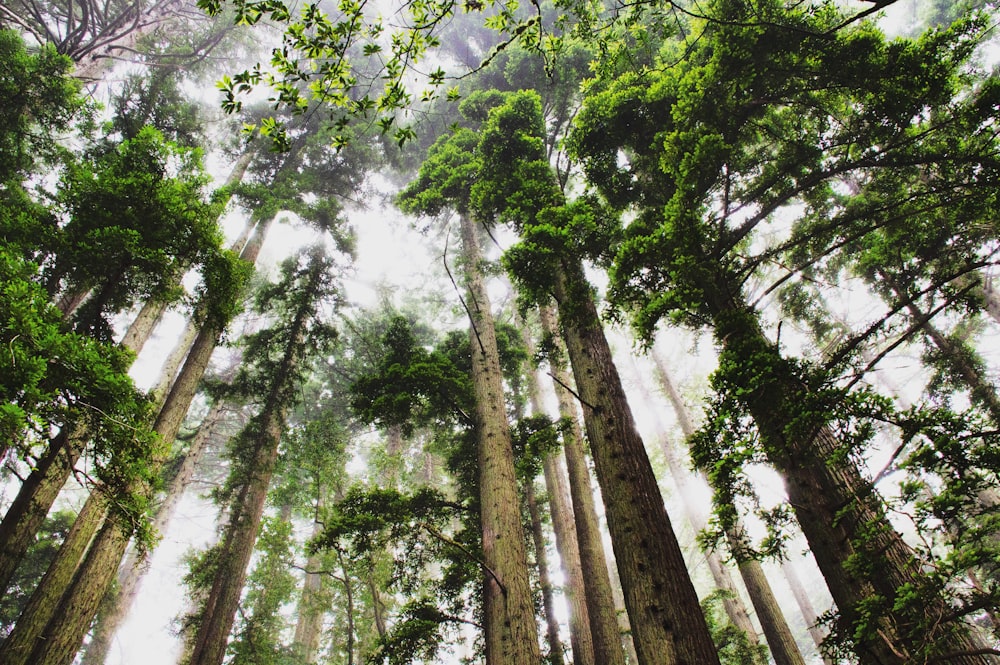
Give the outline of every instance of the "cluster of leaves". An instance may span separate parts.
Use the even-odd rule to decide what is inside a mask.
[[[446,642],[447,629],[460,621],[457,617],[468,614],[469,590],[481,576],[476,516],[465,506],[449,500],[436,490],[427,487],[408,494],[394,490],[355,487],[327,514],[322,535],[313,542],[313,547],[347,553],[353,559],[368,559],[388,551],[393,553],[393,564],[388,586],[411,599],[399,612],[390,631],[380,642],[371,658],[373,662],[405,663],[418,656],[429,657]],[[424,596],[428,588],[433,588],[433,602]],[[456,519],[464,526],[455,530]]]
[[[403,317],[395,317],[382,339],[385,352],[373,373],[358,379],[352,386],[352,407],[362,420],[386,427],[397,425],[403,427],[404,433],[412,433],[416,427],[436,425],[453,425],[457,418],[463,419],[467,425],[471,423],[472,406],[471,381],[468,373],[456,367],[453,361],[441,350],[429,351],[418,344],[409,321]]]
[[[257,404],[261,410],[229,444],[229,454],[235,465],[225,485],[218,493],[218,499],[224,499],[245,482],[248,474],[253,472],[253,452],[268,435],[265,420],[281,413],[281,418],[297,405],[302,396],[301,388],[317,360],[330,349],[337,337],[336,329],[327,320],[325,309],[337,307],[340,301],[339,276],[331,259],[326,256],[322,247],[316,246],[282,262],[279,278],[273,283],[264,284],[255,294],[253,308],[258,313],[272,315],[271,325],[243,338],[244,360],[232,382],[220,390],[225,397],[237,396],[250,404]]]
[[[733,625],[724,614],[723,603],[732,595],[732,591],[717,589],[701,600],[702,610],[718,651],[720,662],[724,665],[754,665],[767,660],[768,654],[766,645],[752,642],[746,632]]]

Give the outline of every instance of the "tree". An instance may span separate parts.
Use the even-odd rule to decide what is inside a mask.
[[[189,661],[193,665],[221,665],[259,527],[285,421],[307,371],[311,352],[320,352],[334,335],[333,329],[321,319],[320,311],[335,293],[334,265],[316,247],[307,255],[284,262],[279,282],[263,290],[254,301],[259,313],[269,312],[276,317],[274,324],[247,339],[245,364],[234,380],[234,389],[261,401],[260,411],[236,440],[235,467],[226,486],[231,498],[229,523],[216,556],[216,568],[212,589],[204,604]]]
[[[696,24],[698,44],[679,67],[632,72],[613,84],[594,87],[582,113],[574,145],[592,181],[613,204],[633,206],[638,215],[611,256],[612,298],[646,336],[664,319],[712,328],[721,352],[713,384],[720,396],[704,437],[698,437],[696,461],[713,471],[715,482],[731,476],[748,459],[766,459],[785,476],[789,500],[838,606],[844,636],[864,662],[893,663],[946,654],[956,662],[985,663],[989,658],[954,613],[943,583],[926,578],[913,551],[887,521],[885,504],[858,467],[855,455],[865,438],[864,416],[878,407],[809,362],[788,357],[767,333],[746,292],[746,281],[779,252],[752,252],[753,232],[794,201],[807,211],[781,251],[808,245],[813,258],[838,250],[837,241],[815,242],[824,228],[841,238],[911,219],[880,186],[858,197],[839,197],[836,183],[854,180],[887,184],[910,169],[928,169],[928,190],[907,192],[905,201],[919,207],[940,185],[979,163],[988,181],[994,159],[979,150],[993,133],[978,127],[957,163],[945,156],[937,142],[951,122],[968,123],[994,98],[992,81],[956,101],[956,68],[978,39],[974,21],[912,41],[888,42],[869,24],[847,29],[837,12],[788,10],[776,3],[759,3],[751,17],[739,3],[719,2],[712,13],[725,21]],[[986,190],[978,176],[966,182],[971,201],[984,200]],[[744,25],[744,21],[773,16],[771,24]],[[873,69],[883,74],[876,82],[866,77]],[[925,74],[914,87],[913,71]]]
[[[585,276],[578,245],[585,243],[602,219],[585,201],[567,205],[558,187],[542,147],[544,132],[538,95],[529,92],[512,94],[504,104],[491,111],[479,143],[481,167],[472,195],[479,213],[513,223],[521,233],[522,244],[507,251],[506,267],[530,298],[545,303],[550,297],[558,304],[560,325],[574,374],[608,522],[640,663],[667,662],[717,662],[718,658],[647,455],[630,410]]]
[[[479,481],[483,555],[486,574],[484,597],[487,663],[527,664],[539,662],[538,640],[528,576],[527,554],[520,516],[518,495],[493,317],[482,273],[482,261],[476,229],[468,208],[468,187],[475,168],[470,165],[471,149],[477,139],[471,131],[460,131],[450,136],[442,137],[431,149],[417,179],[399,195],[399,203],[403,209],[427,215],[439,214],[447,208],[453,208],[459,217],[466,288],[465,308],[469,316],[480,474]]]

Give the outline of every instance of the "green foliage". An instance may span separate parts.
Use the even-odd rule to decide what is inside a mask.
[[[82,329],[99,336],[111,336],[105,317],[128,307],[137,299],[169,299],[177,297],[176,274],[217,249],[222,239],[216,223],[219,207],[203,200],[203,189],[208,180],[202,168],[200,153],[168,143],[157,130],[147,127],[111,151],[96,155],[93,159],[70,164],[61,179],[57,205],[70,220],[54,234],[45,280],[50,284],[63,282],[67,290],[74,291],[96,291],[76,315]]]
[[[203,326],[223,331],[232,319],[242,311],[244,294],[249,284],[253,271],[252,265],[240,259],[239,255],[229,249],[206,253],[202,261],[201,281],[196,290],[195,297],[198,304],[194,312],[195,320]]]
[[[292,524],[279,518],[265,517],[262,521],[255,548],[262,554],[247,580],[245,595],[241,602],[243,620],[239,623],[234,636],[227,649],[233,665],[291,665],[295,662],[289,649],[281,645],[281,634],[285,622],[281,610],[283,605],[289,602],[296,588],[296,580],[291,570],[295,558],[292,546]]]
[[[155,127],[170,142],[189,148],[196,148],[204,143],[202,135],[204,122],[197,105],[184,98],[176,77],[170,71],[154,70],[145,76],[132,75],[125,80],[120,91],[115,94],[111,102],[112,114],[111,131],[126,140],[136,138],[146,126]]]
[[[27,457],[31,443],[47,439],[53,424],[68,431],[85,431],[92,437],[87,452],[92,458],[94,478],[112,499],[112,508],[122,512],[128,523],[143,521],[146,507],[144,499],[133,491],[132,478],[150,478],[150,463],[159,446],[149,426],[149,404],[126,374],[134,356],[127,350],[66,330],[61,315],[38,284],[33,280],[35,267],[0,247],[0,317],[3,321],[0,337],[6,351],[0,358],[0,430],[5,441],[23,444],[21,455]]]
[[[20,36],[14,30],[0,29],[0,184],[18,183],[29,174],[40,160],[52,160],[60,151],[55,139],[60,132],[68,129],[84,108],[79,82],[69,76],[72,64],[69,59],[57,53],[54,47],[46,45],[34,54],[28,52]]]
[[[442,612],[432,599],[420,598],[406,604],[401,610],[397,622],[389,634],[379,644],[376,651],[369,659],[368,663],[383,663],[387,665],[408,665],[414,662],[423,662],[434,658],[443,645],[447,643],[448,635],[445,630],[452,618]]]
[[[385,489],[355,488],[351,489],[326,517],[324,530],[313,547],[334,549],[360,561],[388,551],[393,553],[392,571],[388,581],[389,590],[413,598],[401,608],[388,635],[377,646],[369,662],[407,663],[418,657],[430,658],[445,643],[448,626],[459,620],[454,617],[466,613],[472,586],[480,580],[477,516],[462,505],[448,500],[437,490],[426,488],[408,493]],[[434,589],[435,601],[431,602],[422,596],[428,586]],[[454,529],[456,517],[460,518],[461,529]]]
[[[559,450],[561,446],[560,433],[556,423],[543,414],[520,419],[511,429],[511,435],[518,473],[522,480],[530,482],[540,474],[544,459],[551,454]]]
[[[416,179],[397,196],[396,203],[405,212],[434,216],[440,214],[447,209],[452,209],[461,214],[468,214],[470,190],[476,180],[479,166],[473,154],[479,138],[472,130],[461,128],[448,135],[443,135],[432,145]]]
[[[473,409],[471,380],[467,372],[461,370],[442,352],[437,350],[429,351],[418,345],[408,320],[403,317],[395,317],[382,339],[385,352],[372,375],[359,378],[351,387],[351,406],[360,419],[385,427],[399,425],[408,435],[418,426],[442,425],[447,426],[456,422],[456,418],[463,419],[469,424]]]
[[[731,591],[717,589],[702,600],[701,605],[708,627],[718,651],[721,665],[753,665],[767,661],[768,651],[765,645],[752,643],[746,632],[731,623],[724,613],[723,604],[731,595]]]

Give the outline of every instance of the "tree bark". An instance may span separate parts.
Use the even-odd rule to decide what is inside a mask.
[[[750,557],[743,546],[744,534],[734,528],[726,532],[729,546],[738,564],[739,570],[764,631],[765,637],[776,665],[806,665],[782,610],[773,592],[761,565],[758,561]]]
[[[476,400],[476,417],[478,428],[482,540],[483,555],[486,571],[484,609],[487,665],[538,665],[541,660],[529,578],[525,539],[520,519],[518,492],[492,312],[480,266],[481,258],[475,226],[469,217],[460,214],[461,233],[468,307],[471,326],[472,375]]]
[[[18,566],[32,544],[52,505],[65,484],[80,454],[78,437],[72,437],[74,445],[70,445],[68,432],[65,428],[52,439],[46,452],[39,460],[23,483],[0,524],[0,596],[6,593]]]
[[[853,462],[842,456],[838,440],[828,425],[820,423],[806,430],[794,421],[810,391],[759,327],[756,316],[733,292],[702,283],[714,321],[716,338],[723,349],[720,364],[738,362],[729,379],[744,390],[741,397],[756,423],[768,461],[785,477],[788,498],[848,630],[857,636],[856,651],[863,664],[898,665],[914,662],[916,643],[931,644],[941,653],[955,654],[948,662],[964,665],[983,665],[993,661],[960,625],[943,626],[952,611],[942,599],[929,598],[918,609],[933,628],[929,635],[894,606],[899,590],[920,582],[922,576],[913,553],[887,520],[881,500]],[[865,603],[880,598],[887,603],[863,634],[855,630]],[[857,567],[862,560],[866,568]]]
[[[535,564],[538,569],[539,581],[543,602],[543,608],[546,624],[546,635],[549,647],[547,661],[553,665],[564,665],[563,648],[559,635],[559,624],[555,609],[552,583],[549,577],[548,560],[542,522],[541,512],[534,489],[534,483],[531,479],[525,486],[526,500],[531,521],[533,546],[535,551]]]
[[[574,665],[594,665],[594,647],[589,624],[590,620],[586,600],[586,593],[578,543],[573,509],[567,485],[568,481],[565,471],[561,465],[559,452],[554,451],[541,460],[546,490],[548,496],[556,547],[566,581],[564,592],[569,608],[570,641]],[[533,414],[545,413],[540,396],[541,390],[538,372],[531,366],[527,370],[529,403]],[[521,322],[522,338],[531,357],[535,355],[535,346],[527,326]],[[564,436],[579,435],[578,425],[574,431],[567,432]],[[550,324],[554,326],[554,316],[550,311],[548,315]],[[609,612],[613,622],[613,606]],[[575,421],[576,414],[567,415]],[[603,574],[606,570],[602,562],[601,569]]]
[[[147,570],[143,566],[139,551],[133,549],[125,559],[118,571],[118,588],[116,592],[108,595],[103,602],[106,609],[99,613],[99,620],[94,627],[91,639],[84,652],[81,665],[102,665],[106,661],[113,637],[134,603]],[[222,417],[224,403],[217,401],[203,420],[175,476],[170,480],[166,494],[157,507],[153,522],[153,528],[156,533],[164,533],[173,516],[180,501],[194,477],[195,469],[214,433],[214,429]]]
[[[319,571],[322,565],[322,556],[315,552],[307,559],[305,576],[298,606],[296,627],[292,644],[293,653],[306,665],[312,665],[317,662],[324,611],[319,602],[323,584],[323,576]],[[312,534],[314,538],[323,532],[322,525],[315,521]]]
[[[604,499],[607,520],[640,665],[684,663],[716,664],[720,662],[651,466],[629,406],[580,263],[563,264],[555,278],[555,297],[559,305],[559,316],[583,410],[598,482]]]
[[[88,500],[83,506],[49,568],[29,598],[11,633],[0,645],[0,663],[7,665],[36,665],[37,661],[32,659],[32,652],[39,640],[45,636],[47,623],[59,608],[62,595],[72,582],[79,564],[85,556],[95,534],[101,526],[106,512],[105,506],[98,500]]]
[[[757,633],[729,570],[717,552],[713,550],[705,553],[707,562],[716,587],[729,593],[723,604],[724,610],[731,623],[746,634],[752,644],[758,644]],[[689,521],[696,532],[703,532],[708,526],[708,518],[705,512],[695,505],[692,496],[693,491],[692,482],[695,477],[682,462],[682,454],[670,442],[666,436],[660,436],[661,448]],[[654,371],[672,406],[683,436],[686,440],[694,433],[695,429],[692,419],[675,385],[662,357],[654,353]],[[663,431],[662,422],[658,428]]]
[[[794,636],[778,603],[760,563],[746,554],[742,545],[742,526],[738,519],[736,525],[727,535],[728,543],[763,630],[769,648],[776,665],[805,665],[804,659],[795,641]],[[695,432],[694,424],[662,358],[657,355],[654,359],[654,367],[657,376],[673,408],[685,439],[689,439]],[[751,623],[748,631],[744,626],[750,622],[745,608],[736,596],[738,607],[726,608],[733,623],[744,630],[753,645],[759,641]],[[677,479],[683,495],[689,474],[682,469],[676,454],[664,438],[664,451],[673,476]],[[707,520],[695,510],[689,510],[693,517],[696,529],[700,531],[707,527]],[[708,557],[715,559],[715,565],[722,566],[717,553],[711,552]],[[717,586],[724,589],[725,579],[717,578]],[[746,623],[741,625],[744,616]],[[740,623],[734,617],[740,617]]]
[[[594,492],[584,450],[583,436],[579,427],[574,397],[570,391],[571,379],[563,364],[554,359],[550,364],[561,417],[569,424],[569,430],[564,438],[564,449],[584,587],[587,613],[592,641],[594,662],[602,664],[623,665],[625,661],[622,634],[620,630],[604,548],[594,501]],[[558,340],[556,313],[547,305],[539,310],[544,333]]]

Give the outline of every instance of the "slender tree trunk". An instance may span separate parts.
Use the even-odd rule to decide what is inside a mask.
[[[729,570],[715,550],[706,552],[706,559],[716,587],[727,592],[728,596],[723,603],[724,610],[731,623],[746,634],[752,644],[758,643],[757,633]],[[677,450],[666,436],[660,436],[661,448],[685,510],[686,515],[694,530],[699,533],[708,527],[707,513],[694,503],[692,483],[696,478],[682,461],[683,453]],[[682,434],[686,440],[696,431],[689,413],[661,357],[654,353],[654,368],[656,376],[672,405]],[[662,422],[658,428],[663,431]]]
[[[727,534],[729,546],[760,622],[768,645],[776,665],[805,665],[804,659],[795,641],[794,636],[778,603],[760,563],[747,555],[742,544],[742,526],[737,519],[737,526]],[[695,432],[693,421],[661,357],[657,356],[653,360],[656,374],[673,408],[685,439],[689,439]],[[688,474],[682,469],[676,454],[664,439],[664,451],[673,476],[686,486]],[[734,617],[745,617],[745,622],[750,623],[740,600],[730,615],[734,625],[741,626]],[[699,511],[689,510],[699,531],[708,526],[704,515],[694,515]],[[743,628],[753,645],[758,642],[752,623],[749,630]],[[708,555],[715,558],[717,565],[721,566],[717,553],[713,552]]]
[[[486,572],[484,608],[487,665],[538,665],[540,660],[537,629],[529,580],[525,540],[520,518],[518,492],[492,312],[480,267],[481,259],[475,226],[470,218],[461,214],[460,219],[468,307],[471,323],[472,374],[475,394],[479,444],[482,544]]]
[[[255,443],[253,457],[248,469],[249,475],[240,493],[234,501],[231,518],[218,557],[219,562],[209,597],[194,642],[194,647],[189,661],[189,665],[221,665],[238,608],[240,598],[266,502],[267,493],[277,456],[283,412],[281,405],[268,401],[261,414],[259,439]]]
[[[567,487],[566,471],[561,466],[558,454],[550,454],[543,462],[543,471],[552,514],[553,528],[556,538],[556,544],[566,581],[564,591],[569,608],[570,641],[574,665],[594,665],[594,649],[590,628],[584,580],[571,503]]]
[[[60,607],[60,602],[65,591],[71,584],[79,564],[104,520],[106,509],[101,500],[87,500],[78,515],[57,554],[42,579],[32,593],[12,631],[0,646],[0,663],[7,665],[38,665],[32,658],[32,652],[39,640],[44,636],[48,622]]]
[[[304,298],[298,305],[288,331],[288,341],[282,352],[280,364],[271,378],[268,392],[253,430],[252,446],[239,493],[232,502],[231,515],[218,556],[218,564],[210,593],[195,636],[189,665],[221,665],[239,606],[240,598],[257,538],[278,453],[283,427],[288,409],[287,394],[293,387],[294,373],[302,358],[311,308],[323,276],[321,263],[317,262],[312,265],[303,288]]]
[[[570,640],[574,665],[594,665],[594,648],[590,627],[583,573],[573,511],[566,473],[560,463],[560,454],[554,450],[543,459],[542,464],[546,490],[549,500],[553,529],[557,549],[566,581],[564,592],[569,608]],[[529,403],[533,414],[545,413],[540,396],[541,390],[538,372],[527,367]],[[534,356],[535,348],[531,334],[522,320],[522,338],[530,356]],[[574,431],[567,432],[564,436],[579,435],[578,425]],[[549,323],[554,326],[554,315],[549,311]],[[575,422],[575,414],[568,414],[569,418]],[[613,622],[613,606],[609,611]],[[603,562],[601,570],[605,570]]]
[[[825,631],[818,624],[818,615],[810,599],[809,595],[798,574],[793,563],[787,560],[782,562],[782,572],[786,579],[805,623],[808,631],[820,654],[823,652],[822,647],[823,642],[826,637]],[[823,656],[824,664],[829,665],[835,665],[828,657]]]
[[[337,554],[341,569],[342,577],[341,581],[344,587],[347,603],[347,632],[345,648],[346,652],[346,665],[354,665],[355,639],[355,611],[353,587],[348,569],[345,565],[342,552],[338,549]]]
[[[594,502],[594,492],[584,450],[584,441],[579,427],[574,397],[570,391],[571,380],[563,364],[554,360],[551,364],[560,415],[571,426],[564,440],[564,450],[581,564],[587,610],[593,647],[594,661],[599,664],[622,665],[625,661],[623,642],[612,592],[612,586]],[[558,339],[558,328],[551,307],[541,307],[540,314],[543,331],[554,339]]]
[[[750,557],[743,546],[745,535],[735,529],[727,531],[727,540],[737,562],[743,580],[762,626],[767,642],[776,665],[806,665],[781,608],[773,592],[761,565],[758,561]]]
[[[632,635],[632,631],[625,603],[625,599],[617,566],[609,551],[609,555],[605,557],[606,569],[610,579],[612,592],[612,598],[616,619],[620,632],[629,665],[633,665],[639,662],[638,656]]]
[[[189,319],[186,323],[172,350],[167,356],[161,369],[158,382],[151,390],[154,399],[159,400],[165,399],[199,333],[199,328],[194,319]]]
[[[993,276],[989,275],[984,278],[983,287],[983,291],[985,303],[985,311],[996,323],[1000,323],[1000,293],[995,285]]]
[[[120,567],[118,574],[118,588],[104,600],[104,608],[101,612],[81,661],[82,665],[101,665],[105,662],[112,643],[112,639],[134,603],[147,570],[142,565],[142,559],[139,552],[133,548]],[[222,416],[225,404],[217,400],[203,420],[176,474],[169,481],[169,486],[162,502],[158,505],[153,520],[153,528],[156,533],[164,533],[173,516],[180,501],[193,479],[196,467],[203,455]]]
[[[596,471],[606,509],[606,515],[640,665],[695,663],[707,665],[720,663],[717,654],[641,438],[638,433],[591,294],[580,263],[566,264],[556,277],[555,296],[559,304],[560,323],[574,373]]]
[[[75,570],[79,564],[87,567],[87,575],[76,575],[69,587],[59,589],[62,599],[57,606],[39,605],[38,611],[46,615],[33,615],[27,623],[35,631],[31,638],[33,651],[25,653],[25,660],[17,662],[33,665],[67,665],[77,651],[94,616],[100,601],[112,582],[128,544],[132,526],[120,524],[115,518],[105,521],[84,562],[63,560],[63,550],[76,551],[76,544],[68,550],[69,536],[52,564]],[[197,387],[218,341],[221,330],[206,326],[199,333],[154,425],[154,431],[165,441],[173,441],[196,392]],[[266,219],[259,223],[255,233],[244,249],[241,258],[250,263],[255,262],[272,219]],[[94,496],[87,501],[98,501],[98,497]],[[59,635],[59,640],[52,639],[51,635]]]
[[[970,636],[967,628],[945,621],[952,611],[941,599],[930,598],[917,609],[933,630],[917,629],[914,620],[894,606],[900,590],[919,583],[922,576],[913,553],[887,520],[882,502],[854,464],[841,454],[839,442],[830,428],[822,423],[806,431],[793,421],[808,397],[808,387],[803,385],[775,345],[765,338],[754,313],[733,294],[739,291],[718,289],[715,283],[701,285],[714,320],[716,338],[723,349],[719,364],[737,363],[729,380],[743,388],[741,397],[757,425],[768,460],[785,478],[789,501],[844,620],[853,634],[864,604],[881,597],[887,604],[857,641],[856,650],[862,662],[883,665],[914,663],[913,645],[918,642],[933,644],[940,653],[955,654],[949,662],[964,665],[983,665],[993,661]],[[849,564],[865,560],[867,569]]]
[[[293,652],[305,665],[312,665],[317,662],[323,618],[325,611],[320,605],[323,582],[323,575],[319,572],[322,565],[322,556],[318,553],[314,553],[307,560],[302,590],[296,614],[297,620],[292,646]],[[312,534],[314,538],[323,532],[322,525],[315,521]]]
[[[130,349],[139,354],[155,328],[160,321],[167,305],[163,300],[148,300],[137,314],[121,339],[120,345]]]
[[[535,563],[538,569],[539,585],[541,589],[543,602],[543,609],[546,622],[546,635],[549,646],[549,653],[546,660],[553,665],[563,665],[564,661],[562,644],[559,635],[559,624],[555,609],[552,584],[549,577],[548,560],[542,522],[541,512],[535,492],[533,480],[529,480],[525,488],[527,504],[532,526],[532,537],[535,553]]]

